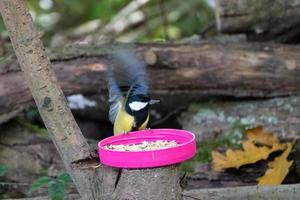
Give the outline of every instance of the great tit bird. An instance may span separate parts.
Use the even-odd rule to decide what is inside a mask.
[[[109,114],[109,118],[114,126],[114,135],[125,133],[135,130],[141,130],[146,128],[149,120],[149,109],[150,105],[159,102],[159,100],[152,100],[148,93],[148,79],[144,63],[136,58],[136,57],[132,51],[123,49],[118,49],[112,56],[110,66],[107,70],[107,77],[110,107]]]

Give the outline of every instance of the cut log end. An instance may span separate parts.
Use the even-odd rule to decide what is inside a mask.
[[[145,62],[149,65],[153,65],[156,64],[157,60],[157,56],[156,55],[153,51],[154,50],[150,49],[144,53],[144,58]]]

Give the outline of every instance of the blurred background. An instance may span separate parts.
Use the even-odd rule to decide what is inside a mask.
[[[44,42],[49,46],[56,46],[61,44],[61,42],[72,41],[96,41],[104,42],[108,40],[115,40],[125,42],[143,42],[154,41],[175,40],[201,34],[214,27],[214,4],[212,0],[193,0],[183,3],[179,0],[138,0],[134,1],[126,0],[115,0],[113,1],[105,0],[28,0],[28,5],[34,21],[42,32]],[[2,33],[5,29],[1,21],[0,30]]]
[[[210,0],[193,0],[183,3],[179,0],[116,0],[112,1],[108,0],[28,0],[27,2],[32,17],[40,32],[44,44],[49,51],[60,52],[65,53],[65,46],[76,44],[83,45],[95,44],[99,45],[114,42],[136,43],[157,42],[199,41],[200,39],[209,38],[217,35],[215,20],[214,1]],[[102,115],[98,117],[97,112],[107,112],[108,105],[99,105],[99,98],[104,98],[97,95],[83,96],[80,94],[76,94],[68,98],[73,112],[78,122],[86,137],[94,139],[100,139],[111,134],[111,125]],[[3,52],[2,60],[5,62],[11,59],[11,48],[6,30],[2,20],[1,19],[0,28],[1,35],[0,40],[5,42],[0,43],[0,53]],[[26,112],[25,119],[32,123],[43,127],[43,123],[38,113],[37,109],[33,107]],[[172,117],[162,123],[160,121],[161,116],[155,117],[159,120],[156,121],[154,115],[154,127],[167,127],[171,125],[174,128],[179,126]],[[87,106],[91,104],[95,106]]]

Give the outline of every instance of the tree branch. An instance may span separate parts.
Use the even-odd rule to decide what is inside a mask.
[[[239,200],[247,199],[252,200],[275,199],[298,199],[300,195],[300,184],[293,184],[289,185],[267,186],[250,186],[225,188],[209,189],[198,189],[200,190],[195,189],[183,192],[183,200],[207,200],[211,199],[218,200],[228,200],[232,199]]]
[[[90,147],[82,135],[80,130],[75,121],[68,107],[63,93],[58,83],[37,31],[34,26],[30,15],[26,6],[26,1],[20,0],[0,0],[0,11],[6,26],[17,57],[24,74],[28,86],[31,92],[48,131],[58,151],[64,162],[66,168],[71,175],[82,198],[87,200],[98,199],[105,193],[110,192],[108,188],[100,188],[103,180],[106,173],[102,174],[104,170],[83,170],[71,167],[71,163],[78,160],[90,158]],[[113,170],[110,170],[110,175],[114,175]],[[110,186],[108,181],[107,185]]]

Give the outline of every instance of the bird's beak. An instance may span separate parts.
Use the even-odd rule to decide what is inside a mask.
[[[151,99],[149,102],[150,105],[152,105],[160,102],[160,100],[157,100]]]

